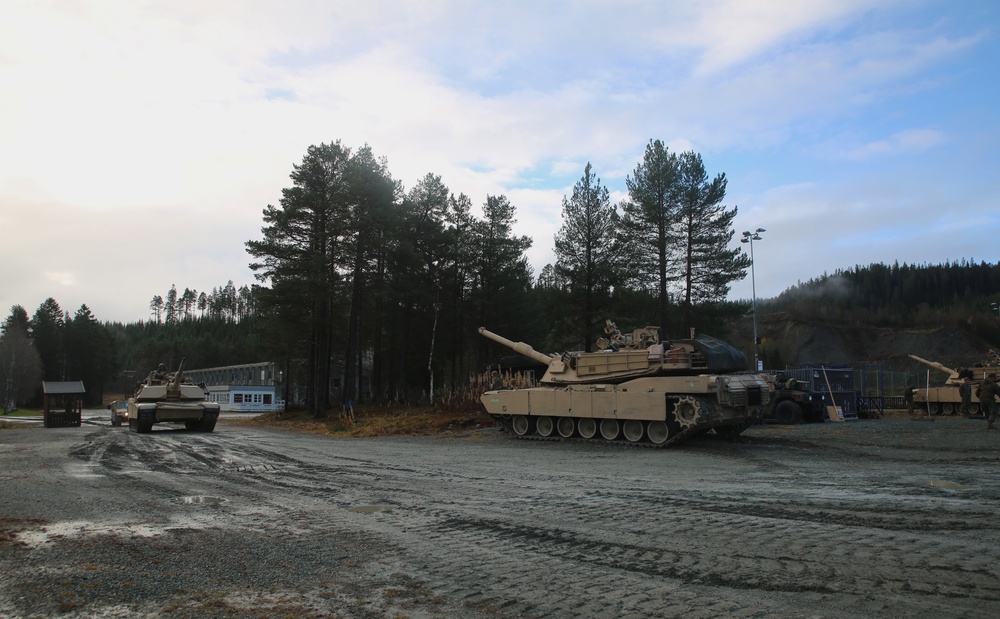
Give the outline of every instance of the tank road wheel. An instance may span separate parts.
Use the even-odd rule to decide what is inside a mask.
[[[561,437],[568,438],[573,435],[575,428],[574,420],[570,417],[560,417],[556,424],[558,433]]]
[[[593,439],[597,432],[597,423],[591,418],[580,418],[577,423],[577,429],[581,437],[588,439]]]
[[[514,415],[512,418],[512,429],[517,436],[524,436],[528,434],[533,430],[532,426],[534,425],[529,417],[525,415]]]
[[[691,427],[697,424],[701,416],[701,407],[698,401],[690,396],[684,396],[679,399],[674,408],[674,416],[679,425],[685,428]]]
[[[643,436],[643,425],[641,421],[635,420],[626,420],[623,425],[623,433],[626,439],[631,442],[639,442]]]
[[[600,432],[603,438],[610,441],[614,440],[618,437],[620,429],[619,428],[619,424],[617,420],[608,418],[609,419],[602,419],[600,423]]]
[[[662,421],[650,421],[647,425],[646,431],[649,439],[653,444],[660,445],[666,442],[669,437],[669,430],[667,424]]]
[[[190,431],[198,430],[200,426],[200,421],[194,420],[188,420],[184,422],[185,424],[185,428]]]
[[[552,435],[554,431],[554,423],[551,417],[547,416],[541,416],[536,419],[536,429],[538,434],[544,437],[548,437]]]

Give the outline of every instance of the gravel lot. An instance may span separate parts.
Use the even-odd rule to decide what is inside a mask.
[[[939,417],[935,421],[899,419],[788,427],[753,427],[736,443],[701,437],[667,449],[517,440],[494,429],[422,438],[334,439],[261,429],[223,420],[211,435],[158,426],[147,436],[112,427],[102,417],[79,428],[0,430],[0,617],[1000,617],[1000,430],[987,431],[983,421]]]

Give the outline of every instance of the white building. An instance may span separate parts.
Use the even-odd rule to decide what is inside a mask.
[[[197,384],[204,383],[210,401],[219,403],[221,410],[231,412],[274,412],[284,409],[282,389],[284,375],[282,368],[273,362],[255,363],[184,371],[185,379]]]

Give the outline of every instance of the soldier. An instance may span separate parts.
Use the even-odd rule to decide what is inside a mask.
[[[154,377],[161,380],[165,379],[167,375],[167,369],[164,363],[160,363],[154,373]]]
[[[970,413],[972,388],[970,382],[969,377],[963,375],[963,380],[959,387],[959,392],[961,399],[961,414],[968,416]],[[962,375],[961,370],[959,375]]]
[[[995,399],[1000,392],[1000,388],[996,383],[996,373],[991,373],[982,381],[976,392],[977,395],[980,399],[980,403],[986,419],[988,423],[988,428],[994,428],[995,412]]]
[[[917,389],[916,386],[910,385],[904,391],[904,399],[907,405],[907,410],[908,414],[912,416],[914,413],[914,394]]]

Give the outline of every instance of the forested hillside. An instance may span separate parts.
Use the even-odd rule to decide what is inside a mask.
[[[1000,317],[995,305],[1000,302],[1000,264],[961,261],[942,265],[872,264],[823,275],[792,287],[777,297],[758,301],[758,320],[762,354],[766,367],[782,367],[786,364],[880,361],[898,370],[919,367],[907,357],[911,354],[954,365],[968,364],[976,360],[990,348],[1000,348]],[[733,340],[750,352],[750,315],[734,323]]]
[[[897,327],[932,326],[944,324],[961,325],[981,337],[997,339],[997,322],[989,319],[998,315],[993,305],[1000,302],[1000,264],[972,263],[965,260],[941,265],[874,264],[836,272],[794,286],[775,298],[759,305],[766,311],[784,311],[796,316],[810,316],[823,320],[855,322],[878,327]]]

